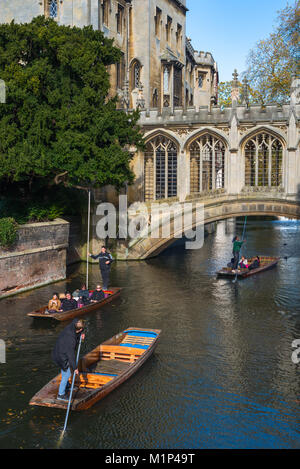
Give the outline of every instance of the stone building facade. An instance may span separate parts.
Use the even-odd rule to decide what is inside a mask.
[[[296,199],[300,192],[299,114],[300,110],[299,79],[294,75],[291,87],[291,102],[280,106],[271,102],[263,107],[255,105],[249,106],[247,96],[247,83],[244,84],[243,103],[239,104],[239,90],[237,84],[237,74],[234,74],[232,85],[232,107],[223,109],[218,106],[218,71],[216,62],[209,52],[195,51],[190,39],[186,37],[186,21],[188,12],[185,0],[1,0],[0,23],[10,21],[25,22],[40,14],[52,17],[60,24],[82,27],[88,25],[103,31],[106,37],[113,38],[123,54],[121,62],[110,67],[111,93],[119,95],[119,106],[127,110],[139,107],[141,111],[141,123],[147,147],[143,153],[133,150],[132,166],[136,176],[136,183],[128,189],[129,200],[150,202],[171,199],[182,201],[207,194],[224,193],[230,195],[251,192],[268,191]],[[98,200],[112,198],[113,192],[108,190],[98,192]]]
[[[132,190],[131,199],[137,198],[146,202],[174,198],[182,202],[193,199],[221,194],[237,195],[262,192],[277,195],[294,200],[300,200],[300,81],[295,74],[291,86],[291,97],[289,103],[281,105],[271,103],[264,106],[247,104],[247,98],[243,104],[239,104],[239,92],[236,72],[232,84],[232,107],[223,109],[217,105],[183,108],[173,111],[166,109],[160,114],[158,110],[142,111],[140,122],[142,126],[146,143],[146,151],[135,155],[133,162],[137,182]]]
[[[111,95],[119,95],[121,108],[130,109],[138,107],[158,109],[169,108],[173,111],[176,107],[201,106],[216,102],[217,97],[216,86],[218,79],[217,67],[211,54],[195,51],[186,36],[186,0],[1,0],[0,23],[9,22],[30,22],[34,16],[43,15],[54,18],[59,24],[80,27],[91,25],[94,29],[102,31],[106,37],[114,39],[115,43],[122,51],[122,58],[120,63],[111,66],[109,70],[111,78]]]

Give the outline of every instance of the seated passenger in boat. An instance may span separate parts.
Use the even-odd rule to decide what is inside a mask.
[[[58,293],[53,293],[52,299],[48,302],[48,313],[56,313],[60,311],[61,309],[61,302],[58,296]]]
[[[90,301],[94,303],[99,301],[105,298],[105,295],[100,285],[97,285],[96,289],[92,294],[90,298]]]
[[[240,261],[238,265],[239,268],[242,269],[248,268],[248,263],[247,259],[243,256],[242,256]]]
[[[77,301],[82,298],[83,299],[89,299],[89,290],[87,289],[85,284],[83,284],[80,289],[75,290],[72,295]]]
[[[78,307],[77,302],[73,297],[72,299],[72,295],[70,292],[66,292],[65,297],[62,301],[61,304],[61,308],[63,312],[69,311],[77,308]]]
[[[249,269],[250,270],[252,270],[258,268],[260,265],[260,260],[259,256],[256,256],[255,260],[250,264]]]

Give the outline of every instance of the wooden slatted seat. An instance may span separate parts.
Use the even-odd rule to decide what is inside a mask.
[[[122,361],[127,361],[133,362],[141,356],[145,351],[145,349],[142,349],[117,345],[101,345],[100,352],[101,360],[112,360],[116,359]]]
[[[99,388],[112,380],[116,376],[111,376],[98,373],[79,373],[79,374],[76,378],[76,382],[77,386],[82,387],[96,389],[94,388]]]
[[[124,344],[128,343],[129,344],[151,345],[152,341],[153,343],[154,338],[150,337],[143,337],[128,335],[123,339],[124,340],[120,343]]]

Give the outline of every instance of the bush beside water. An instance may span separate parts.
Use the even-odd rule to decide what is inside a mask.
[[[12,246],[15,242],[17,240],[18,232],[18,225],[14,219],[15,218],[8,217],[4,218],[0,218],[0,246],[3,248],[8,248]]]
[[[36,193],[30,198],[22,197],[22,193],[16,188],[14,195],[12,189],[9,194],[0,196],[0,248],[10,248],[17,239],[18,231],[18,225],[29,223],[53,221],[54,219],[66,216],[78,216],[85,209],[87,196],[85,192],[72,190],[62,190],[58,188],[54,191],[49,191],[46,195],[42,193]]]

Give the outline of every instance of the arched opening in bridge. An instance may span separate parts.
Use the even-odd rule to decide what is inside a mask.
[[[241,215],[233,217],[224,217],[216,222],[205,224],[204,229],[204,243],[202,248],[205,250],[205,243],[212,235],[219,243],[224,235],[232,234],[232,236],[227,244],[220,243],[221,248],[219,255],[229,262],[232,251],[232,247],[231,240],[234,235],[239,235],[241,240],[244,228],[245,217]],[[276,227],[285,226],[293,227],[293,229],[300,229],[300,220],[294,217],[268,216],[262,214],[248,217],[245,232],[246,243],[244,252],[253,257],[256,252],[253,247],[249,248],[251,244],[252,233],[261,229],[267,249],[268,245],[264,235],[265,227],[272,224],[275,231]],[[196,254],[198,250],[186,250],[186,243],[191,241],[189,236],[184,236],[178,239],[172,238],[164,240],[162,243],[157,243],[156,248],[147,256],[143,259],[149,259],[157,257],[164,253],[166,255],[171,252],[178,249],[180,254],[187,253]],[[282,258],[283,253],[289,252],[288,245],[281,244],[281,250],[275,254]],[[260,251],[259,254],[263,255],[265,253]]]

